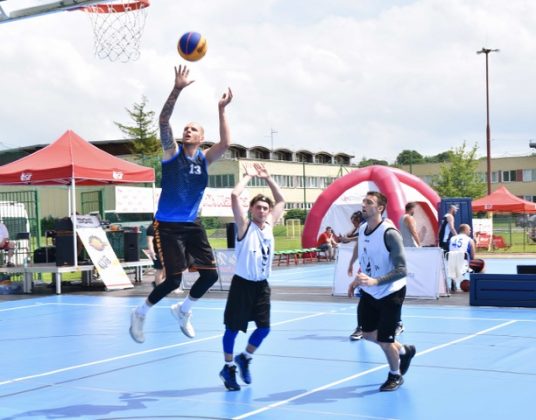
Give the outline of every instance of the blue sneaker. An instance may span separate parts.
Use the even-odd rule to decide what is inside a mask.
[[[240,377],[246,384],[250,384],[251,382],[251,377],[249,369],[249,364],[251,363],[251,359],[246,358],[242,353],[238,355],[233,359],[239,368]]]
[[[241,389],[240,385],[236,382],[236,366],[231,366],[225,365],[221,371],[219,375],[223,382],[226,388],[230,391],[237,391]]]

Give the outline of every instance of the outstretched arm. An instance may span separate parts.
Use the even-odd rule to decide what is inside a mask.
[[[170,159],[176,152],[178,146],[174,139],[172,130],[169,121],[174,109],[175,104],[179,95],[183,88],[194,82],[193,80],[189,80],[189,69],[185,66],[179,65],[178,70],[175,66],[175,84],[169,96],[164,105],[159,117],[160,135],[163,151],[163,159]]]
[[[248,224],[247,211],[243,207],[240,202],[240,197],[251,178],[257,174],[252,168],[247,165],[243,165],[244,173],[242,178],[235,186],[231,194],[231,203],[234,219],[236,226],[237,235],[239,238],[243,237]]]
[[[274,198],[274,206],[271,212],[271,224],[274,225],[281,217],[283,215],[285,203],[281,190],[279,186],[271,177],[264,165],[255,162],[254,167],[257,172],[257,176],[265,179],[271,191]]]
[[[223,94],[218,104],[219,120],[220,141],[208,149],[205,154],[207,161],[209,165],[221,157],[230,146],[231,142],[231,138],[225,111],[226,106],[230,103],[234,95],[229,87],[228,91]]]

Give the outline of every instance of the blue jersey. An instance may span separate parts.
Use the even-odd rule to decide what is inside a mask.
[[[184,152],[182,146],[179,146],[178,153],[168,160],[162,161],[162,170],[161,195],[159,199],[158,209],[155,216],[156,220],[166,222],[193,222],[197,218],[199,207],[206,187],[208,183],[208,163],[203,153],[198,149],[194,157],[190,158]]]

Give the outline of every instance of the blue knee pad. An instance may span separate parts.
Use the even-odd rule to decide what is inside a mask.
[[[234,330],[226,329],[223,338],[223,347],[224,353],[231,354],[233,354],[234,349],[234,345],[236,337],[239,331],[238,330]]]
[[[259,347],[262,342],[270,332],[270,328],[268,327],[259,327],[252,333],[249,339],[248,343],[256,348]]]

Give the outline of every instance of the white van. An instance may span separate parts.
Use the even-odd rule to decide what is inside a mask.
[[[15,264],[20,265],[24,264],[24,260],[30,256],[30,238],[29,240],[30,225],[27,211],[23,203],[8,201],[0,201],[0,220],[6,227],[9,233],[9,239],[16,242],[15,259]]]

